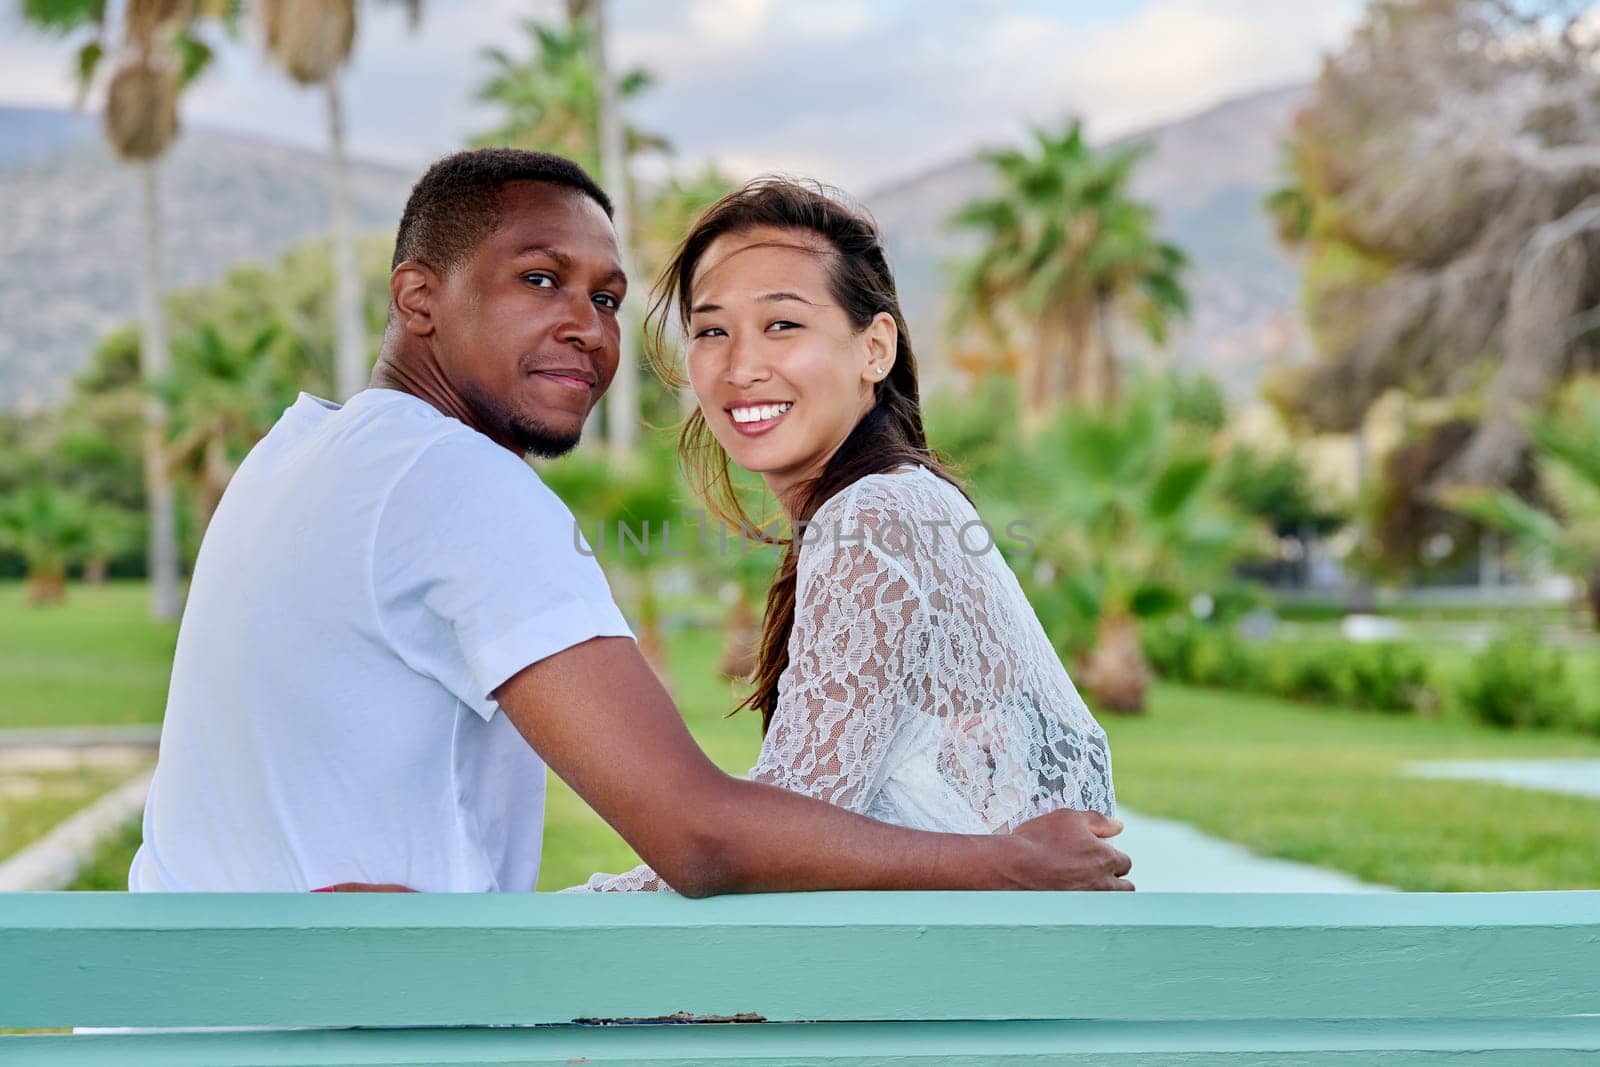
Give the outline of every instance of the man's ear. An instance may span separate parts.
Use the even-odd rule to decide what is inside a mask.
[[[431,268],[419,261],[407,259],[393,269],[390,280],[391,298],[395,320],[404,331],[418,337],[430,336],[434,331],[431,315],[431,305],[441,280]]]

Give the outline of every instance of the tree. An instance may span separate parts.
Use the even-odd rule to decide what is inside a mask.
[[[342,401],[365,387],[371,372],[361,305],[361,281],[356,259],[350,201],[345,123],[339,88],[339,71],[348,61],[356,39],[358,15],[356,0],[260,0],[259,15],[269,56],[297,85],[322,87],[326,100],[331,228],[337,334],[334,393]],[[410,0],[405,6],[413,29],[421,18],[422,0]]]
[[[179,514],[194,521],[188,550],[195,548],[233,470],[301,390],[326,396],[332,380],[336,332],[331,263],[326,240],[316,239],[290,248],[277,261],[236,266],[217,280],[171,293],[167,300],[173,357],[169,373],[147,384],[139,375],[140,345],[137,331],[119,327],[103,336],[65,406],[43,419],[27,449],[43,478],[94,501],[126,509],[143,507],[143,485],[128,461],[137,451],[141,407],[152,395],[170,411],[164,444],[164,465],[179,499]],[[369,329],[377,329],[386,317],[391,240],[385,234],[357,241],[364,318]],[[0,492],[6,488],[6,472],[0,462]]]
[[[88,505],[86,520],[86,533],[82,547],[84,583],[91,585],[103,584],[114,561],[132,551],[139,542],[142,531],[139,514],[109,503],[96,501]]]
[[[122,12],[122,34],[106,87],[104,126],[108,142],[120,158],[136,166],[141,180],[142,260],[138,274],[141,333],[141,374],[152,381],[168,372],[169,357],[162,293],[161,221],[157,164],[178,134],[178,100],[182,90],[208,65],[213,52],[194,31],[199,16],[225,17],[233,7],[224,0],[129,0]],[[167,412],[153,394],[146,405],[143,453],[150,525],[151,612],[156,619],[171,620],[179,614],[177,525],[174,493],[161,456]],[[88,29],[91,38],[78,48],[76,64],[82,100],[107,54],[106,43],[111,37],[105,0],[25,0],[22,13],[33,24],[54,32],[68,33]]]
[[[193,489],[198,542],[245,454],[263,437],[295,398],[297,386],[270,352],[280,339],[280,325],[270,321],[247,336],[232,339],[213,323],[204,323],[176,348],[174,372],[165,380],[155,384],[172,410],[166,456],[171,471]]]
[[[675,174],[643,200],[635,233],[635,241],[639,267],[646,279],[658,277],[692,226],[709,207],[732,190],[735,183],[714,165],[708,163],[701,170],[684,175]]]
[[[724,644],[718,663],[718,672],[731,681],[749,683],[759,665],[759,649],[763,618],[758,608],[763,605],[776,576],[778,557],[772,546],[748,543],[741,537],[739,553],[735,557],[730,553],[725,569],[718,568],[728,578],[732,596],[724,626]]]
[[[601,91],[590,28],[581,19],[565,26],[554,26],[530,18],[521,24],[531,46],[525,56],[516,57],[502,48],[487,48],[482,54],[492,67],[490,75],[478,89],[477,98],[504,111],[500,124],[473,139],[475,146],[499,145],[551,152],[573,159],[594,175],[600,173],[600,123]],[[639,67],[616,75],[616,96],[620,104],[638,97],[654,84],[650,74]],[[668,148],[664,138],[625,125],[623,135],[627,157]]]
[[[349,59],[357,27],[356,0],[261,0],[259,9],[267,50],[275,62],[298,84],[322,86],[327,106],[331,223],[336,315],[338,324],[335,389],[337,399],[344,400],[365,386],[369,371],[354,258],[344,123],[337,72]]]
[[[1328,533],[1342,525],[1348,518],[1337,502],[1331,501],[1327,490],[1315,482],[1303,459],[1293,451],[1267,451],[1242,443],[1231,449],[1222,462],[1218,475],[1219,486],[1225,499],[1241,514],[1262,520],[1279,536],[1309,537],[1312,533]]]
[[[1576,383],[1559,411],[1531,419],[1530,430],[1535,443],[1539,493],[1543,500],[1529,500],[1509,490],[1459,489],[1448,497],[1461,512],[1507,534],[1525,554],[1540,557],[1584,581],[1589,612],[1595,629],[1600,631],[1600,377]]]
[[[1229,565],[1250,547],[1255,526],[1233,514],[1218,494],[1212,455],[1217,437],[1208,427],[1180,418],[1171,380],[1142,379],[1110,408],[1063,410],[1030,436],[1003,415],[1004,403],[1019,386],[1004,380],[986,381],[975,401],[937,403],[930,412],[931,436],[954,461],[977,495],[980,513],[991,528],[1013,534],[996,540],[1010,551],[1020,581],[1055,645],[1076,659],[1075,678],[1100,709],[1124,712],[1142,711],[1151,674],[1138,639],[1142,623],[1186,608],[1195,594],[1215,592],[1227,578]]]
[[[636,233],[636,261],[642,280],[659,278],[676,249],[703,212],[732,189],[734,183],[709,163],[702,171],[686,176],[675,175],[643,202]],[[647,383],[641,391],[641,420],[647,425],[664,425],[693,410],[696,403],[685,374],[675,309],[662,307],[652,309],[653,328],[647,334],[641,329],[641,347],[661,389],[652,391]]]
[[[475,140],[477,144],[501,144],[561,154],[578,162],[592,174],[599,174],[612,199],[624,270],[639,288],[643,287],[633,269],[635,192],[627,163],[637,153],[667,149],[665,140],[622,123],[621,104],[645,91],[652,84],[649,74],[638,67],[612,77],[607,57],[604,4],[598,0],[575,0],[567,5],[569,24],[561,29],[530,19],[523,24],[534,46],[526,58],[516,59],[497,47],[484,51],[495,71],[479,90],[479,99],[505,108],[505,122]],[[619,366],[604,404],[606,438],[614,453],[627,453],[635,443],[640,422],[639,353],[639,298],[624,303]]]
[[[1087,143],[1076,120],[1060,136],[1037,130],[1030,150],[988,153],[999,187],[994,195],[970,202],[953,217],[955,226],[978,231],[983,242],[979,253],[964,265],[955,285],[954,331],[959,334],[974,322],[1001,345],[1021,330],[1027,337],[1019,345],[1024,420],[1035,427],[1062,398],[1103,405],[1117,398],[1120,375],[1110,329],[1114,319],[1135,323],[1153,342],[1164,343],[1171,320],[1187,313],[1188,301],[1180,279],[1186,261],[1181,251],[1157,237],[1154,209],[1131,198],[1127,185],[1143,150],[1136,148],[1097,153]]]
[[[672,522],[680,516],[680,488],[674,472],[675,455],[669,444],[657,434],[646,439],[646,446],[629,455],[607,459],[582,453],[539,466],[541,478],[571,508],[592,551],[611,571],[613,562],[621,567],[630,587],[626,596],[637,624],[639,649],[664,683],[670,684],[670,671],[663,631],[658,585],[661,572],[671,559],[684,552],[686,541],[684,523],[668,543]]]
[[[87,505],[79,496],[40,482],[10,496],[0,508],[0,545],[19,554],[24,559],[29,602],[37,606],[59,602],[65,597],[67,568],[81,557],[89,536]]]
[[[1600,364],[1600,151],[1600,67],[1595,61],[1599,39],[1587,5],[1553,0],[1377,0],[1343,52],[1328,60],[1287,144],[1289,182],[1267,201],[1283,237],[1306,251],[1306,310],[1319,353],[1313,363],[1288,371],[1275,390],[1286,412],[1321,430],[1353,430],[1385,390],[1400,389],[1428,396],[1482,395],[1483,418],[1468,440],[1434,475],[1434,484],[1505,483],[1516,473],[1523,451],[1522,413],[1541,402],[1562,379]]]
[[[598,143],[601,179],[610,191],[624,274],[635,277],[633,192],[628,172],[618,86],[609,69],[606,0],[568,0],[569,21],[587,28],[597,88]],[[640,413],[640,366],[638,341],[642,318],[638,309],[641,301],[636,299],[623,305],[618,369],[609,390],[607,428],[607,440],[614,453],[631,452],[637,437]]]

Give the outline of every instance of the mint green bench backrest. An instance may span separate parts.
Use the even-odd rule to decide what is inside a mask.
[[[994,1062],[1057,1062],[1065,1055],[1155,1055],[1115,1062],[1213,1062],[1159,1056],[1237,1053],[1336,1055],[1310,1047],[1357,1040],[1392,1047],[1498,1049],[1519,1062],[1600,1062],[1600,892],[1430,895],[803,894],[685,900],[669,896],[172,895],[40,894],[0,896],[0,1027],[458,1027],[687,1016],[856,1024],[818,1027],[733,1026],[386,1033],[0,1037],[0,1062],[185,1062],[143,1057],[195,1055],[193,1062],[547,1062],[582,1050],[596,1062],[719,1062],[771,1051],[775,1062],[883,1062],[858,1049],[901,1047],[909,1062],[944,1062],[963,1041],[988,1042]],[[1177,1042],[1139,1053],[1138,1042]],[[307,1059],[316,1047],[335,1059]]]

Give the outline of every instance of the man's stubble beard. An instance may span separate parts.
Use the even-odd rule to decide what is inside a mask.
[[[512,411],[504,407],[489,403],[480,395],[465,397],[478,412],[478,417],[487,425],[495,426],[501,437],[510,441],[523,456],[530,455],[543,459],[558,458],[572,451],[581,439],[581,424],[578,432],[567,434],[557,433],[535,415]]]
[[[535,418],[513,416],[506,426],[511,438],[524,455],[532,455],[541,459],[556,459],[572,451],[581,440],[581,429],[575,434],[559,435]]]

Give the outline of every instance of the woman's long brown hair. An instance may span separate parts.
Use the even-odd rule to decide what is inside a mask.
[[[687,328],[692,300],[691,285],[701,257],[718,237],[770,227],[820,239],[830,247],[829,290],[857,331],[864,330],[880,312],[891,314],[897,329],[897,353],[889,374],[874,385],[876,404],[853,429],[816,478],[799,489],[791,530],[811,518],[825,501],[863,477],[918,463],[960,488],[927,443],[921,412],[915,356],[879,231],[867,213],[847,205],[840,194],[816,182],[766,176],[733,191],[706,210],[680,244],[655,287],[651,311],[653,335],[650,358],[655,371],[672,387],[686,384],[668,337]],[[778,702],[778,681],[788,662],[788,644],[796,609],[798,550],[792,537],[774,539],[783,552],[768,596],[751,695],[734,710],[759,709],[765,734]],[[715,517],[743,531],[759,530],[739,499],[730,475],[730,460],[697,408],[681,425],[679,456],[693,485]]]

